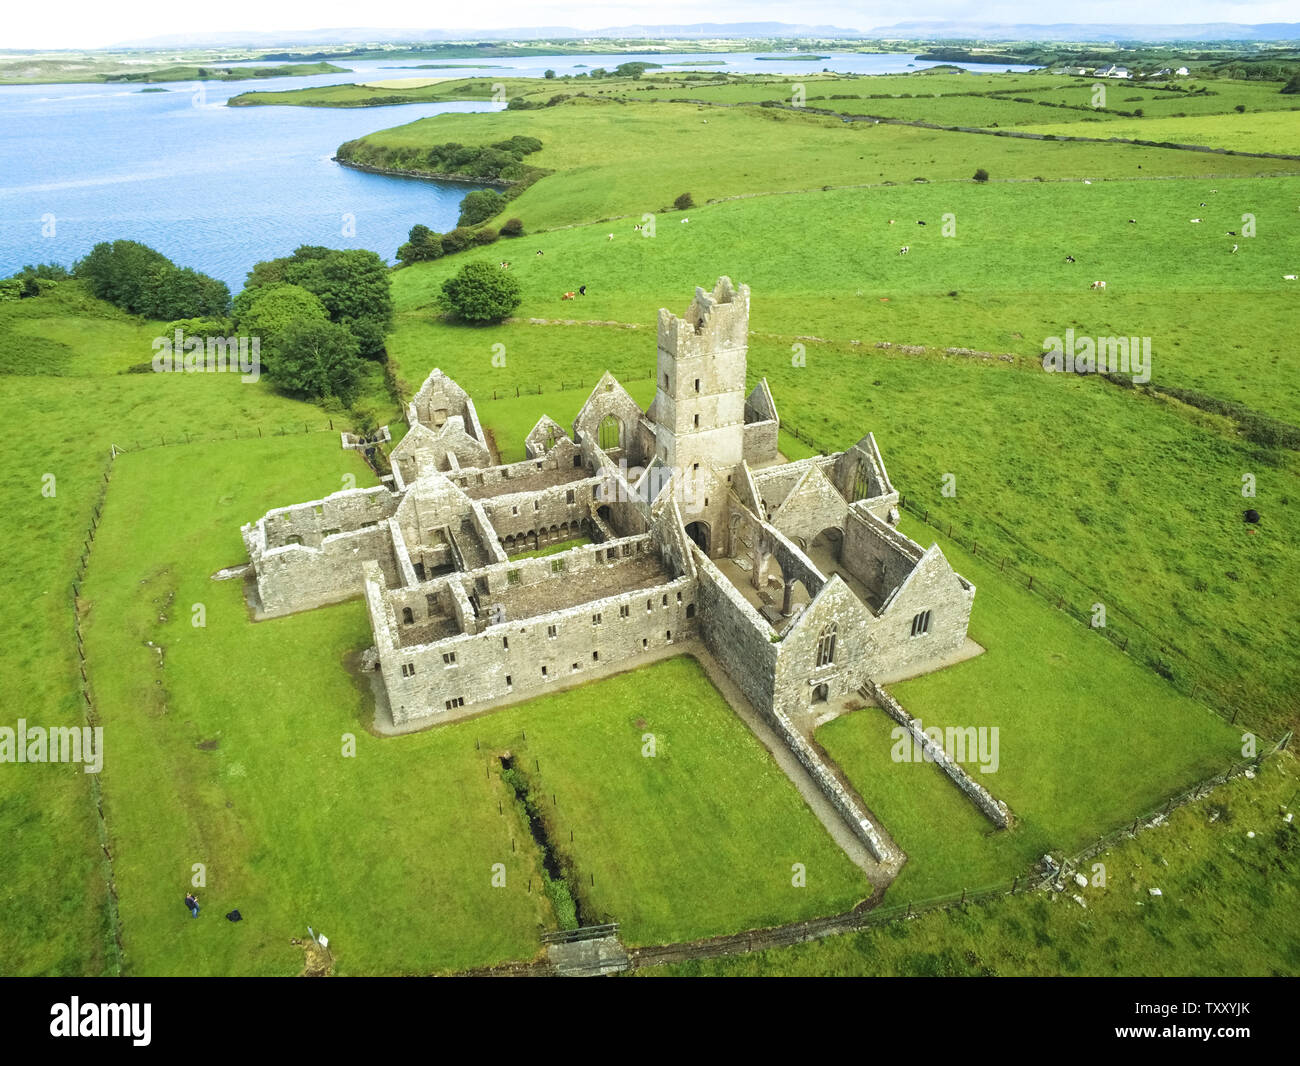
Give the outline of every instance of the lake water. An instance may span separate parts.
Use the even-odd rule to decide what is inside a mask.
[[[365,174],[338,165],[330,159],[339,144],[367,133],[444,112],[498,110],[502,106],[479,102],[405,105],[356,109],[224,106],[228,97],[244,92],[418,76],[541,77],[547,68],[563,75],[640,59],[705,71],[793,74],[829,69],[843,73],[890,74],[933,65],[903,54],[835,54],[825,61],[759,60],[765,52],[669,55],[546,56],[485,60],[485,66],[438,70],[415,69],[425,60],[339,60],[349,73],[236,82],[162,83],[167,92],[139,92],[140,86],[85,84],[0,87],[0,278],[29,263],[54,261],[68,266],[99,241],[126,238],[149,244],[179,263],[223,279],[236,292],[254,262],[287,254],[300,244],[369,248],[390,260],[417,221],[441,232],[455,225],[459,202],[473,186]],[[720,59],[726,66],[701,64]]]

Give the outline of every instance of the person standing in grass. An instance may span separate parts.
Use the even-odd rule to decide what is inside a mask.
[[[185,895],[185,902],[190,911],[193,918],[197,918],[199,914],[199,903],[196,895],[190,894]]]

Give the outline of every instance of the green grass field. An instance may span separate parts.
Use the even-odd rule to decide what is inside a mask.
[[[1122,145],[1021,141],[740,107],[654,102],[656,97],[713,93],[720,104],[776,99],[792,78],[705,84],[681,76],[587,86],[598,98],[532,111],[440,116],[371,135],[380,144],[485,143],[522,132],[544,142],[528,163],[553,170],[509,205],[530,236],[395,272],[391,366],[407,396],[436,364],[469,389],[504,462],[523,458],[523,437],[544,412],[567,424],[607,367],[643,406],[653,397],[654,318],[724,272],[753,288],[749,377],[768,378],[785,425],[780,449],[794,459],[875,433],[894,481],[930,518],[980,542],[976,558],[940,534],[942,548],[978,589],[972,633],[988,654],[894,690],[927,724],[998,725],[1005,746],[993,789],[1023,820],[998,836],[931,766],[895,766],[879,711],[851,713],[818,735],[910,856],[890,902],[1010,878],[1046,848],[1073,848],[1226,761],[1241,734],[1160,679],[1145,658],[1271,737],[1295,726],[1298,453],[1249,442],[1237,422],[1141,391],[1043,372],[1036,362],[1050,334],[1151,336],[1154,380],[1300,424],[1293,313],[1300,238],[1295,163]],[[209,577],[244,557],[238,527],[272,506],[314,497],[370,475],[335,435],[344,417],[227,376],[126,373],[149,361],[159,325],[120,314],[66,282],[42,298],[0,304],[0,404],[16,437],[41,449],[0,478],[0,501],[15,533],[4,580],[11,601],[0,673],[30,724],[80,724],[83,713],[70,586],[113,443],[120,447],[83,595],[88,676],[106,729],[105,806],[127,974],[298,973],[304,959],[288,941],[311,925],[332,937],[341,974],[442,972],[532,956],[556,917],[542,893],[526,889],[540,861],[498,771],[501,750],[535,759],[549,829],[587,914],[618,919],[633,942],[676,940],[843,910],[865,895],[864,882],[692,663],[682,659],[415,736],[381,739],[365,730],[369,694],[348,668],[370,638],[361,602],[252,625],[237,584]],[[1177,819],[1167,832],[1198,895],[1193,918],[1136,922],[1128,907],[1021,900],[786,953],[718,965],[718,972],[1184,972],[1209,950],[1227,973],[1297,972],[1295,944],[1253,931],[1293,904],[1277,876],[1262,889],[1252,866],[1222,859],[1220,830]],[[17,974],[114,972],[116,964],[90,780],[77,768],[29,766],[0,773],[1,882],[0,971]],[[1243,150],[1280,150],[1295,120],[1263,85],[1217,82],[1204,98],[1108,84],[1111,108],[1144,107],[1137,121],[1011,102],[1072,132],[1176,140],[1174,122]],[[926,108],[921,92],[1081,96],[1088,79],[948,74],[845,80],[807,75],[813,106]],[[525,297],[514,322],[474,329],[441,321],[432,300],[443,278],[477,257],[511,260]],[[1085,611],[1098,601],[1139,652],[1129,658],[996,570],[1004,556]],[[197,862],[206,865],[203,920],[195,924],[179,904]],[[1008,101],[946,94],[933,106],[979,118]],[[373,367],[366,402],[384,421],[396,414]],[[1012,354],[1013,362],[944,355],[949,346]],[[699,205],[682,214],[659,210],[687,190]],[[931,345],[922,356],[875,348],[876,342]],[[809,888],[790,887],[792,862],[809,864]],[[658,214],[653,240],[632,232],[646,211]],[[1265,515],[1257,534],[1242,529],[1243,506]],[[663,743],[656,760],[639,756],[645,731]],[[927,545],[937,534],[907,517],[903,527]],[[1242,782],[1232,803],[1263,812]],[[507,864],[507,889],[490,887],[496,861]],[[1242,474],[1256,475],[1258,496],[1242,498]],[[558,298],[583,283],[589,294],[576,305]],[[957,475],[957,496],[940,494],[945,472]],[[1050,936],[1091,940],[1044,950]]]
[[[1100,871],[1090,863],[1084,870],[1090,886],[1057,895],[1029,894],[932,913],[879,928],[799,946],[644,971],[646,975],[717,976],[1188,976],[1293,976],[1300,968],[1300,936],[1291,917],[1297,904],[1296,829],[1282,823],[1280,807],[1294,809],[1299,778],[1295,758],[1283,755],[1266,762],[1259,780],[1239,778],[1195,804],[1175,811],[1167,825],[1125,840],[1093,860],[1104,866],[1105,888],[1095,883]],[[1075,893],[1085,900],[1086,909],[1070,899]],[[1152,898],[1148,889],[1159,887],[1163,895]]]

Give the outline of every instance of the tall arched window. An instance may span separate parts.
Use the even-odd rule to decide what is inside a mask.
[[[861,459],[857,465],[853,488],[853,502],[868,498],[870,494],[870,466],[866,459]]]
[[[822,667],[832,664],[834,660],[836,637],[836,623],[832,622],[822,630],[818,641],[816,659],[816,667]]]
[[[618,449],[621,445],[622,427],[618,418],[612,414],[602,420],[599,426],[598,441],[600,447],[604,450]]]

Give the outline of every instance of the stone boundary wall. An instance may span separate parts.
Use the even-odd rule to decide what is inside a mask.
[[[770,638],[771,628],[698,547],[692,547],[698,573],[698,597],[710,623],[701,628],[705,643],[723,669],[811,776],[837,812],[878,861],[889,862],[894,856],[869,820],[808,742],[797,732],[787,716],[774,706],[773,682],[777,650]]]
[[[865,690],[890,717],[904,727],[923,750],[925,757],[933,761],[996,827],[1003,830],[1012,824],[1014,817],[1007,805],[994,797],[982,786],[975,781],[930,737],[925,734],[912,716],[881,686],[868,679],[863,686]]]
[[[810,744],[794,727],[785,714],[776,709],[758,708],[765,718],[776,730],[781,739],[809,773],[835,809],[868,849],[877,861],[888,862],[895,857],[872,824]]]

